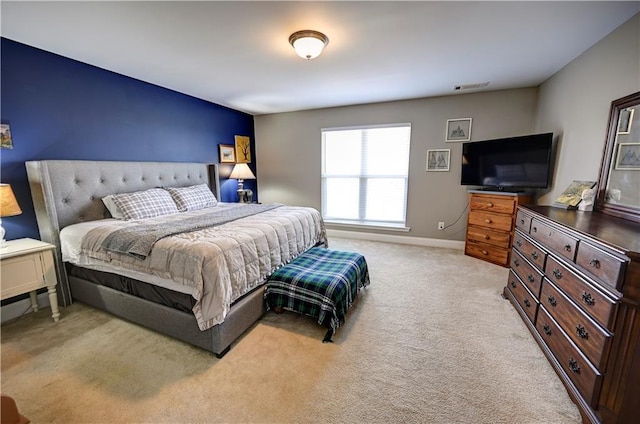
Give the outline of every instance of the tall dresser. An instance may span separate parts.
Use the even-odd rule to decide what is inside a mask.
[[[640,418],[640,224],[595,212],[570,211],[544,206],[518,206],[509,275],[503,295],[511,301],[579,408],[585,423],[637,423]]]
[[[527,193],[493,192],[470,190],[469,195],[469,209],[465,247],[465,254],[505,267],[509,264],[511,248],[511,242],[514,230],[516,209],[519,204],[532,203],[532,195]]]

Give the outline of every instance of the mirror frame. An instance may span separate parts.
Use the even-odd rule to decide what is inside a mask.
[[[616,204],[606,202],[606,193],[609,175],[615,149],[618,125],[618,120],[620,115],[620,111],[625,108],[640,105],[640,91],[613,101],[611,105],[607,135],[599,176],[597,184],[598,190],[595,208],[602,213],[618,217],[636,222],[640,222],[640,207],[635,207]]]

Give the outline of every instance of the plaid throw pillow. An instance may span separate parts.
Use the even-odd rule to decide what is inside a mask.
[[[118,194],[113,196],[114,203],[120,208],[125,220],[149,218],[169,214],[178,213],[178,210],[171,196],[164,190],[160,188],[156,188],[143,191],[130,193]]]
[[[206,184],[202,184],[193,186],[176,188],[174,187],[165,187],[175,202],[179,211],[183,212],[196,210],[216,206],[218,202],[214,195]]]

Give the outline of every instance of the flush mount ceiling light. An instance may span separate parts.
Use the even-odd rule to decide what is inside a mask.
[[[309,60],[318,57],[326,45],[328,44],[329,40],[327,36],[317,31],[311,30],[301,30],[290,35],[289,42],[300,57]]]

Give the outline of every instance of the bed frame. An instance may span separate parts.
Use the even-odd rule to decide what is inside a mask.
[[[72,276],[68,276],[61,255],[59,234],[61,229],[71,224],[110,217],[101,200],[105,195],[143,190],[160,186],[179,187],[207,183],[219,199],[219,177],[217,164],[162,162],[85,161],[76,160],[43,160],[25,162],[41,239],[56,246],[55,262],[59,285],[58,295],[60,304],[66,307],[76,300],[117,316],[210,351],[221,358],[229,349],[232,342],[236,339],[265,313],[263,286],[246,295],[232,306],[224,322],[204,331],[200,330],[193,315]]]

